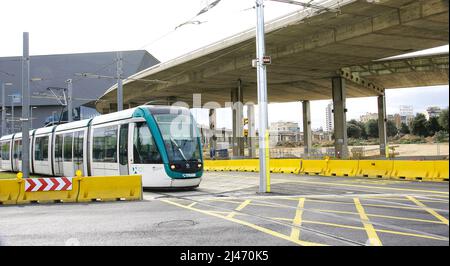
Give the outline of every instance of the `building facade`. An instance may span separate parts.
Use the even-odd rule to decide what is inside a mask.
[[[334,125],[333,108],[333,104],[331,101],[327,106],[325,111],[326,113],[326,120],[325,131],[328,132],[333,132],[334,130]]]
[[[96,100],[109,88],[117,82],[116,76],[117,52],[101,52],[99,53],[88,53],[34,56],[30,56],[30,105],[31,127],[36,128],[42,127],[51,122],[67,119],[67,112],[65,108],[67,91],[67,80],[72,80],[73,88],[73,119],[82,119],[97,114],[91,106],[85,106],[90,102]],[[4,134],[9,134],[21,131],[22,94],[21,81],[21,57],[2,57],[0,61],[0,81],[8,85],[5,89],[5,106],[7,121]],[[137,50],[135,51],[122,51],[123,65],[123,76],[127,77],[160,62],[145,50]],[[93,78],[81,77],[81,73],[88,73],[104,77],[102,78]]]

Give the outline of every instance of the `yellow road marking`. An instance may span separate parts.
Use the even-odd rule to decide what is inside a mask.
[[[446,238],[442,237],[442,238],[431,236],[418,234],[410,233],[395,231],[385,230],[381,229],[377,229],[377,232],[384,233],[394,234],[398,235],[411,236],[421,238],[431,239],[436,240],[445,241],[449,241],[448,238]]]
[[[408,196],[406,197],[417,205],[421,207],[429,213],[431,214],[438,219],[444,223],[448,226],[449,226],[449,220],[442,216],[432,209],[428,207],[418,200],[411,196]]]
[[[248,205],[250,204],[251,200],[246,200],[240,204],[235,210],[237,211],[241,211],[243,209]],[[233,212],[230,213],[226,216],[229,218],[233,218],[237,213],[233,211]]]
[[[442,224],[444,224],[442,222],[433,220],[428,220],[413,218],[404,217],[392,216],[385,215],[371,214],[367,214],[368,217],[375,217],[391,219],[402,220],[413,221],[429,223]],[[314,211],[324,212],[335,213],[348,214],[355,215],[359,215],[359,213],[343,211],[330,210],[318,209],[310,209]]]
[[[436,194],[443,194],[448,196],[449,192],[442,191],[424,190],[414,189],[398,188],[388,187],[370,186],[362,185],[348,184],[335,182],[328,182],[306,181],[294,180],[284,179],[277,179],[276,182],[280,183],[284,183],[288,182],[293,183],[317,184],[322,185],[341,186],[354,187],[366,188],[381,189],[386,190],[403,191],[420,192],[424,192]],[[234,177],[240,179],[245,178],[249,179],[253,179],[256,177],[250,176],[241,176],[237,177]],[[232,177],[234,176],[225,175],[222,177]]]
[[[411,205],[411,207],[407,206],[396,205],[392,205],[374,204],[365,204],[365,206],[378,207],[391,208],[408,209],[417,210],[421,210],[421,208],[414,206]],[[354,203],[347,202],[331,201],[322,200],[308,199],[308,201],[324,203],[338,204],[353,205]]]
[[[295,216],[293,220],[293,225],[297,226],[301,226],[302,221],[302,217],[305,200],[305,198],[301,198],[300,200],[299,198],[299,202],[297,207]],[[291,232],[290,237],[294,239],[300,239],[300,229],[297,227],[293,227],[291,230]]]
[[[165,199],[161,199],[161,201],[165,202],[172,205],[198,212],[216,217],[223,219],[243,225],[247,226],[253,229],[263,232],[272,236],[280,238],[285,240],[290,241],[299,245],[308,246],[325,246],[324,244],[316,243],[315,242],[303,241],[292,239],[288,236],[277,232],[257,225],[244,221],[220,215],[212,212],[194,208],[192,207],[187,206],[174,202]]]
[[[377,197],[373,196],[369,197],[361,197],[360,195],[360,198],[371,200],[372,199],[377,200],[375,199],[386,200],[391,200],[406,201],[410,201],[407,199],[401,198],[397,198],[381,197]],[[441,203],[448,203],[448,201],[446,200],[423,200],[421,199],[422,202],[426,202]]]
[[[196,202],[194,202],[190,204],[187,206],[192,207],[198,203]]]
[[[296,183],[314,184],[323,185],[338,186],[355,187],[364,188],[377,189],[388,190],[401,191],[422,192],[437,194],[442,194],[449,195],[449,192],[442,191],[424,190],[411,189],[401,188],[384,187],[372,186],[358,185],[341,183],[335,182],[337,183],[323,182],[306,181],[292,180],[288,180],[284,179],[283,181],[287,182]]]
[[[368,239],[371,245],[374,246],[382,246],[381,240],[379,238],[374,228],[366,214],[358,198],[354,198],[355,205],[358,212],[360,216],[360,218],[363,224],[369,239]]]
[[[428,239],[443,241],[448,241],[448,239],[443,237],[442,238],[438,237],[431,236],[418,234],[410,233],[395,231],[379,229],[375,231],[382,233],[393,234],[398,235],[409,236]],[[316,224],[330,226],[336,227],[343,228],[358,230],[364,230],[365,232],[365,228],[361,227],[345,225],[331,223],[315,221],[303,220],[304,225],[305,224]],[[276,219],[285,219],[283,218],[273,218]]]
[[[361,227],[347,225],[337,224],[325,222],[316,221],[304,220],[303,223],[308,224],[315,224],[331,226],[343,228],[353,229],[358,230],[365,230],[365,228]]]

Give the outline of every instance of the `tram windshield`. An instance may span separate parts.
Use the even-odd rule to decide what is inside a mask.
[[[198,136],[196,127],[196,123],[189,111],[180,109],[175,111],[167,111],[167,113],[155,113],[154,116],[161,132],[170,162],[185,161],[196,161],[200,160],[200,146],[198,140]]]

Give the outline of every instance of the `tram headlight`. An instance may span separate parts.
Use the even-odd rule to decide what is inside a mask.
[[[169,166],[171,167],[170,168],[173,170],[175,170],[176,166],[173,164]]]
[[[199,167],[197,168],[199,168],[203,167],[202,166],[201,162],[200,164],[199,162],[197,166]]]

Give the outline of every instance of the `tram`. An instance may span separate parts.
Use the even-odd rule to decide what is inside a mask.
[[[143,187],[159,188],[182,187],[196,187],[200,184],[203,171],[203,161],[200,137],[196,123],[189,109],[181,107],[144,105],[134,108],[95,117],[90,119],[41,128],[30,131],[30,173],[52,176],[74,176],[77,170],[81,170],[84,176],[104,176],[137,174],[142,175]],[[3,170],[15,172],[22,171],[22,133],[16,133],[4,136],[0,139],[1,151],[1,162],[0,166]]]

